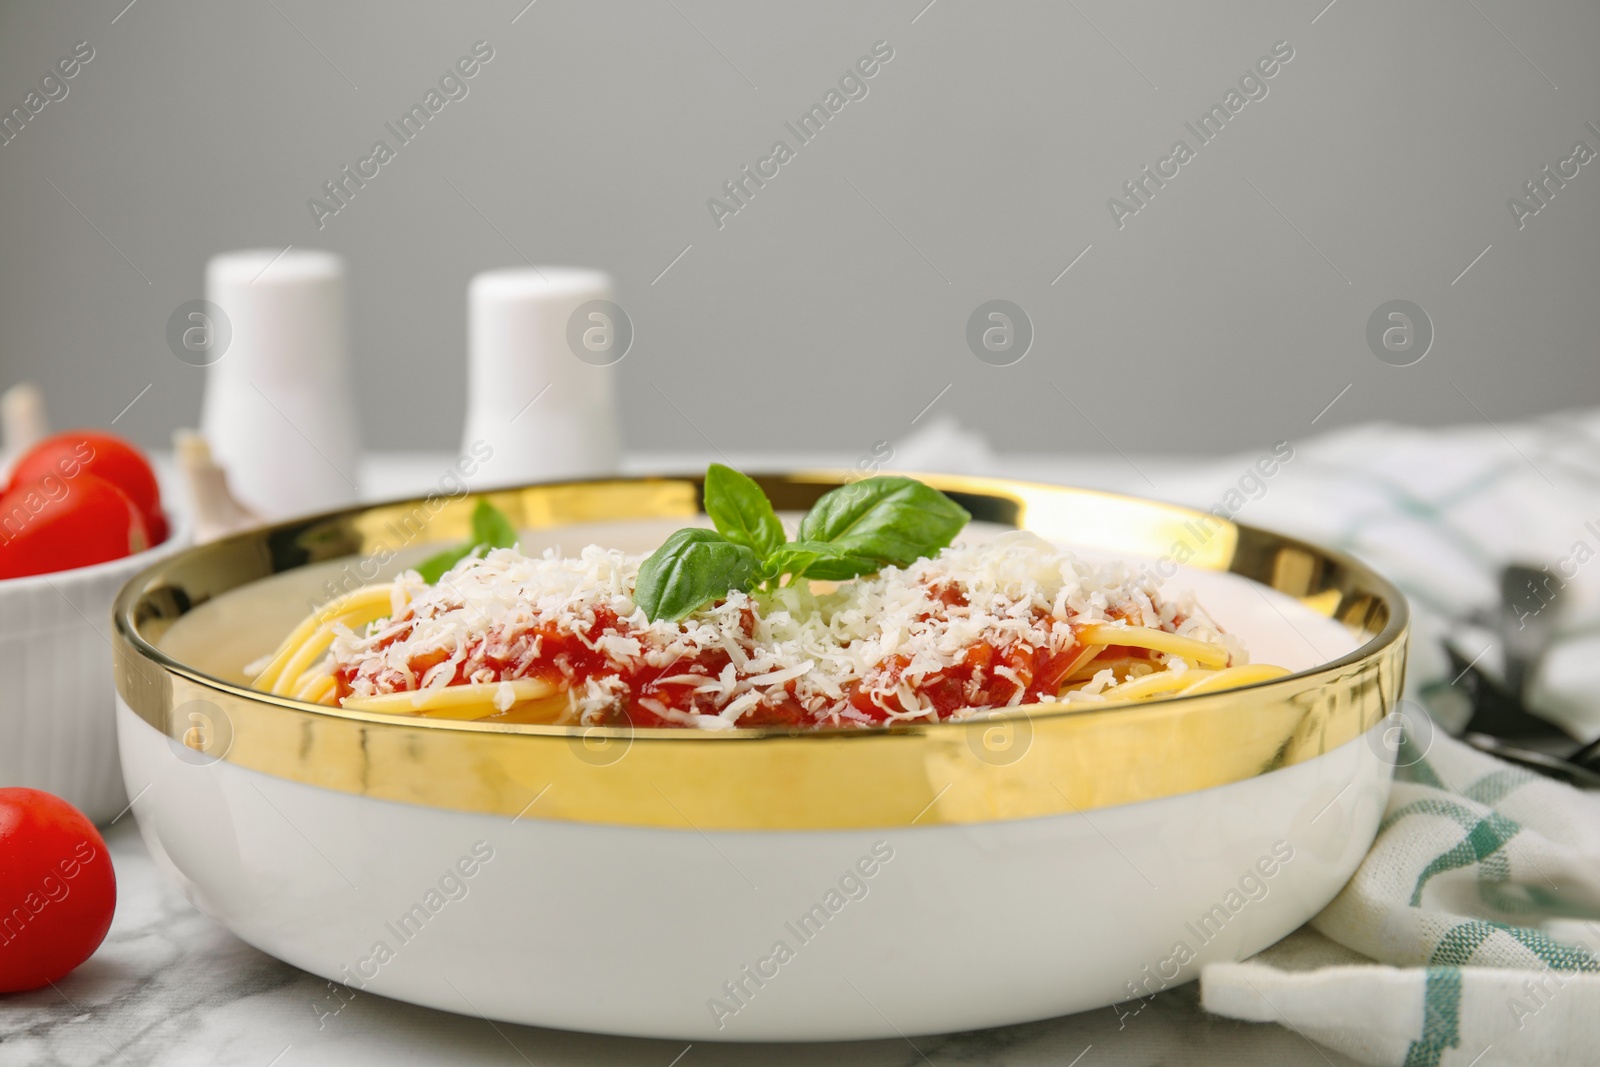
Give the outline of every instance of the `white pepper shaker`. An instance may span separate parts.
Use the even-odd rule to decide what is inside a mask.
[[[469,286],[468,404],[461,455],[481,459],[470,481],[479,487],[616,473],[619,463],[620,445],[615,393],[616,366],[632,344],[632,321],[614,301],[610,276],[600,271],[557,266],[486,271],[474,276]]]
[[[241,502],[265,519],[272,519],[350,504],[358,497],[358,434],[349,380],[343,260],[329,252],[292,249],[243,250],[214,256],[206,267],[206,298],[226,320],[230,339],[208,367],[200,428]]]

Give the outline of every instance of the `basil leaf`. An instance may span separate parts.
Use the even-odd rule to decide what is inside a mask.
[[[877,572],[882,566],[877,561],[853,556],[837,545],[825,542],[797,541],[782,546],[763,563],[759,573],[761,581],[772,581],[786,574],[791,575],[791,584],[803,577],[839,581],[865,574]]]
[[[465,545],[443,551],[429,558],[415,568],[424,581],[430,585],[437,584],[444,574],[450,570],[457,563],[475,550],[476,545]]]
[[[727,466],[712,463],[706,472],[704,493],[705,509],[718,531],[729,541],[752,549],[758,557],[766,557],[785,543],[784,530],[769,500],[759,486],[747,476]]]
[[[722,598],[731,590],[748,590],[757,569],[758,558],[748,546],[733,543],[714,531],[696,528],[678,530],[641,564],[633,599],[651,621],[679,621],[709,602]]]
[[[970,514],[946,495],[914,479],[894,476],[878,476],[840,487],[823,495],[800,523],[799,540],[827,542],[843,550],[847,555],[904,567],[919,558],[931,556],[949,544],[970,519]]]
[[[437,584],[441,577],[463,559],[481,549],[514,547],[518,542],[515,530],[505,515],[485,499],[480,497],[472,515],[470,540],[466,544],[443,551],[429,558],[415,568],[424,581],[430,584]]]
[[[804,577],[810,579],[833,581],[843,581],[864,575],[874,574],[881,570],[885,564],[876,560],[845,554],[820,558],[805,570]]]
[[[475,546],[480,545],[495,548],[508,548],[515,547],[519,540],[516,532],[506,515],[484,498],[480,498],[475,508],[472,518],[472,534]]]

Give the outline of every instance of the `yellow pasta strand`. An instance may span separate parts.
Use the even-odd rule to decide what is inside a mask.
[[[1180,673],[1169,670],[1146,675],[1106,689],[1101,693],[1107,701],[1142,700],[1176,691],[1195,681],[1198,675],[1212,676],[1215,672],[1190,670]]]
[[[335,676],[325,673],[304,679],[293,695],[296,699],[312,703],[332,705],[336,703],[334,697],[337,688]]]
[[[495,698],[502,684],[510,685],[515,704],[553,696],[559,690],[555,684],[540,677],[507,682],[473,683],[447,686],[432,690],[406,691],[368,696],[348,696],[343,701],[343,707],[397,714],[421,715],[430,717],[471,719],[496,714]]]
[[[1087,682],[1103,670],[1110,669],[1117,681],[1125,681],[1138,676],[1139,672],[1134,669],[1139,668],[1147,672],[1155,667],[1150,660],[1131,656],[1117,655],[1108,657],[1101,655],[1087,663],[1071,674],[1066,679],[1068,683]]]
[[[270,692],[286,695],[296,691],[305,683],[304,676],[323,656],[331,645],[335,635],[334,625],[330,623],[317,628],[308,640],[303,642],[282,668],[278,678],[271,687]]]
[[[1269,680],[1289,674],[1288,670],[1279,666],[1267,664],[1249,664],[1228,668],[1214,672],[1179,691],[1178,695],[1185,696],[1226,690]]]
[[[392,601],[392,585],[385,584],[360,589],[331,601],[304,619],[281,644],[266,668],[251,682],[255,688],[274,693],[285,692],[278,687],[287,667],[302,647],[323,627],[338,621],[353,628],[389,614]]]
[[[1220,647],[1157,629],[1107,624],[1092,624],[1078,630],[1078,640],[1091,644],[1118,645],[1147,648],[1182,658],[1191,663],[1206,667],[1221,668],[1228,666],[1228,652]]]
[[[1077,680],[1080,671],[1091,668],[1094,662],[1103,651],[1103,646],[1093,645],[1085,645],[1081,650],[1079,654],[1067,667],[1062,676],[1064,682]],[[1092,678],[1092,673],[1086,676]]]

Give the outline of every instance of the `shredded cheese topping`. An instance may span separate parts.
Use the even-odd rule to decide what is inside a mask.
[[[1016,530],[985,543],[947,548],[940,555],[821,591],[788,587],[753,595],[736,591],[679,622],[651,622],[631,599],[641,557],[592,546],[573,557],[499,549],[461,562],[433,586],[408,571],[393,586],[391,615],[359,629],[335,625],[330,660],[356,698],[411,691],[424,695],[461,682],[496,685],[492,704],[503,713],[517,698],[507,682],[550,668],[540,634],[559,633],[603,658],[607,671],[580,673],[564,669],[569,712],[562,721],[593,724],[611,721],[628,698],[669,722],[712,729],[733,727],[763,705],[796,704],[820,726],[940,717],[922,685],[960,667],[979,643],[996,650],[1068,652],[1086,631],[1102,644],[1114,644],[1117,629],[1149,628],[1208,646],[1206,658],[1224,665],[1245,663],[1245,651],[1188,597],[1167,600],[1129,565],[1088,562],[1031,534]],[[643,669],[695,693],[690,711],[630,691],[628,678]],[[1061,699],[1094,701],[1127,677],[1108,667],[1064,689]],[[1191,665],[1172,651],[1154,650],[1152,666],[1181,672]],[[1021,702],[1027,682],[997,658],[991,673],[1017,682],[1010,703]],[[848,697],[863,692],[880,714],[869,717]],[[960,707],[946,717],[963,717],[987,709],[981,705]],[[707,659],[726,663],[713,675],[703,667]],[[980,691],[976,678],[966,679],[971,696]]]

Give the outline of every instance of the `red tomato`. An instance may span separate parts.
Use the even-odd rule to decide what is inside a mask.
[[[135,447],[115,435],[88,430],[75,430],[54,435],[37,443],[20,458],[13,469],[10,483],[13,488],[52,476],[69,481],[86,472],[113,484],[128,496],[143,516],[151,544],[159,543],[166,538],[167,526],[162,510],[157,481],[149,463]]]
[[[82,471],[70,479],[53,474],[31,484],[13,482],[13,488],[0,498],[0,579],[49,573],[121,558],[149,547],[150,539],[145,520],[130,498],[113,484]]]
[[[37,989],[64,976],[88,958],[102,942],[111,924],[116,898],[115,878],[107,846],[90,821],[67,801],[35,789],[12,787],[0,789],[0,993]]]

